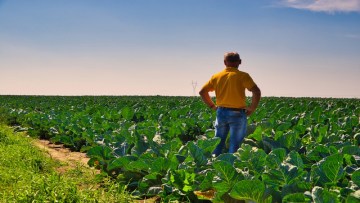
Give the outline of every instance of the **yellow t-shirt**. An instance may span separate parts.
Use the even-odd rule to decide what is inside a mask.
[[[236,68],[230,67],[226,67],[224,70],[212,76],[210,80],[202,88],[208,91],[215,91],[216,97],[216,102],[217,106],[232,108],[246,108],[246,103],[245,88],[249,90],[256,85],[253,80],[248,73],[240,71]]]

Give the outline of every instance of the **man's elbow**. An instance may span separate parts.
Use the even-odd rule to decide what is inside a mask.
[[[256,93],[260,95],[261,95],[261,90],[258,88],[257,87]]]
[[[252,93],[256,95],[261,96],[261,92],[260,88],[256,85],[257,86],[254,86],[251,90]]]
[[[203,96],[204,95],[208,92],[204,89],[202,89],[199,91],[199,95]]]

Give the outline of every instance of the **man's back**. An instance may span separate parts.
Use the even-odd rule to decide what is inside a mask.
[[[238,70],[237,68],[227,67],[222,71],[214,75],[206,85],[208,85],[209,90],[214,90],[216,95],[217,101],[217,105],[219,106],[233,108],[245,108],[246,106],[245,99],[246,101],[245,89],[251,89],[255,84],[249,74]]]

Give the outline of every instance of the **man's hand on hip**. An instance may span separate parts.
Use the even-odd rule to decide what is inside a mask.
[[[247,116],[249,116],[253,113],[255,109],[254,109],[250,107],[246,107],[245,110]]]

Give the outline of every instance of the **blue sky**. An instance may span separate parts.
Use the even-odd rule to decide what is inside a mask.
[[[195,92],[198,92],[202,85],[215,73],[223,69],[223,54],[228,51],[238,51],[243,61],[239,69],[249,73],[260,88],[264,96],[319,97],[360,97],[360,0],[256,0],[81,0],[64,0],[60,1],[38,0],[0,0],[0,95],[8,94],[47,95],[165,95],[188,96],[194,95],[192,82],[196,82]]]

